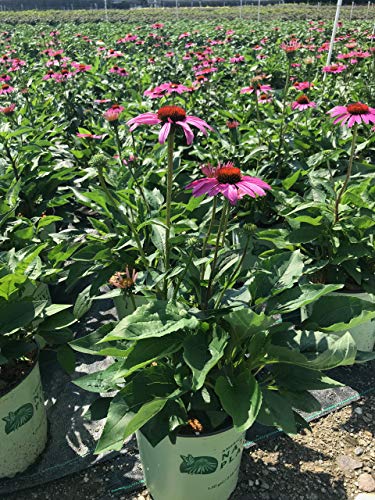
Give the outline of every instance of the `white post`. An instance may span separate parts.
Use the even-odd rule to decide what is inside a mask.
[[[332,56],[334,42],[336,34],[338,21],[339,20],[340,12],[342,4],[342,0],[338,0],[337,2],[337,6],[335,18],[331,37],[328,55],[326,65],[330,65],[331,60]]]
[[[353,0],[350,12],[349,22],[350,21],[352,20],[353,11],[355,2]]]
[[[369,12],[371,4],[371,1],[368,1],[368,12]]]
[[[179,18],[178,5],[178,0],[176,0],[175,4],[176,6],[176,15],[177,19]]]
[[[240,0],[240,19],[242,19],[242,12],[243,2],[244,1]]]
[[[260,0],[258,0],[258,10],[257,17],[257,21],[260,22]]]
[[[108,22],[109,21],[108,16],[107,0],[104,0],[105,17],[106,22]]]

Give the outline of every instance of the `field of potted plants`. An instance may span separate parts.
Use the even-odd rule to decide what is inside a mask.
[[[136,432],[147,485],[154,499],[227,499],[236,485],[245,431],[256,422],[294,434],[308,425],[300,413],[317,411],[320,402],[308,391],[340,385],[329,376],[329,369],[374,360],[375,324],[374,178],[375,140],[375,36],[369,22],[339,23],[332,60],[327,64],[331,23],[312,21],[254,23],[230,19],[194,21],[169,19],[163,22],[62,24],[4,25],[0,41],[0,437],[8,459],[0,463],[0,478],[22,472],[43,451],[48,435],[38,365],[39,350],[53,351],[66,371],[74,373],[76,352],[108,358],[108,368],[75,380],[76,385],[99,394],[90,411],[98,418],[107,419],[96,453],[121,449],[126,438]],[[75,334],[75,323],[83,322],[95,301],[113,298],[120,320],[103,323],[99,329],[81,338]]]

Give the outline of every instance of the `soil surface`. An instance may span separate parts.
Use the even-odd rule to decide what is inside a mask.
[[[37,354],[37,351],[33,351],[33,352],[29,354],[30,359],[26,360],[16,360],[9,364],[1,365],[0,368],[0,397],[4,395],[15,387],[25,378],[35,365],[35,358]]]
[[[312,433],[307,431],[293,437],[281,436],[260,443],[244,452],[238,486],[230,500],[351,500],[361,493],[357,500],[375,500],[375,395],[370,395],[353,404],[311,423]],[[124,462],[117,458],[87,470],[47,484],[4,497],[8,500],[48,500],[58,498],[62,500],[108,500],[112,499],[131,500],[151,500],[146,489],[141,489],[139,493],[126,494],[120,490],[114,491],[109,482],[115,469],[120,476]]]

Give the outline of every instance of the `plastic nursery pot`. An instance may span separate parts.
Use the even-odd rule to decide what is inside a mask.
[[[11,477],[18,473],[23,471],[37,459],[44,449],[47,441],[47,420],[38,362],[37,361],[32,369],[19,384],[0,398],[0,478]]]
[[[113,301],[116,308],[119,320],[124,318],[124,317],[129,315],[133,313],[134,307],[131,300],[129,296],[125,295],[118,295],[120,296],[113,297]],[[149,299],[147,297],[134,295],[134,299],[136,307],[140,306],[147,303]]]
[[[172,444],[168,437],[164,438],[157,446],[153,448],[141,431],[137,432],[138,445],[146,483],[148,489],[154,500],[227,500],[236,487],[245,437],[245,433],[239,434],[235,429],[231,428],[223,431],[204,436],[177,436],[176,444]]]
[[[372,352],[374,348],[375,342],[375,319],[372,319],[358,326],[348,329],[356,344],[358,351],[368,352]],[[328,295],[335,296],[345,295],[348,296],[353,297],[370,302],[375,302],[371,295],[364,292],[350,292],[348,293],[332,292]],[[306,307],[301,309],[301,317],[303,321],[307,316],[307,311]],[[345,333],[345,331],[340,333]]]

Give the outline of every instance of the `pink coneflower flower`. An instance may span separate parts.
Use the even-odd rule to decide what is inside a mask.
[[[0,95],[4,94],[8,94],[13,92],[15,89],[7,84],[2,84],[0,87]]]
[[[111,68],[110,68],[109,72],[112,73],[125,77],[129,75],[129,73],[124,69],[126,68],[122,68],[116,65]]]
[[[238,127],[240,124],[239,122],[231,118],[227,120],[226,125],[229,129],[233,129],[238,128]]]
[[[97,99],[93,101],[95,102],[93,103],[100,104],[111,102],[111,99]]]
[[[240,92],[241,94],[250,93],[250,94],[254,92],[256,89],[256,92],[258,96],[262,93],[267,92],[272,90],[270,85],[266,84],[255,84],[257,85],[252,85],[248,87],[242,88]]]
[[[165,26],[164,25],[163,23],[154,23],[154,24],[150,26],[154,29],[161,29]]]
[[[86,72],[91,70],[92,68],[92,66],[91,65],[87,65],[82,63],[72,62],[71,65],[75,68],[77,73],[82,72]]]
[[[208,194],[208,196],[214,196],[221,193],[228,199],[231,205],[236,205],[238,200],[248,195],[254,198],[266,195],[265,189],[272,189],[267,183],[258,178],[242,175],[240,169],[235,167],[232,161],[224,164],[219,164],[216,168],[210,165],[201,167],[201,171],[207,176],[205,178],[196,180],[190,183],[185,189],[192,189],[192,196],[198,197],[204,194]]]
[[[181,84],[179,84],[168,82],[156,87],[153,89],[144,91],[144,95],[145,95],[153,99],[156,98],[160,98],[167,95],[171,95],[172,93],[176,93],[181,94],[185,92],[192,92],[192,87],[187,87]]]
[[[9,75],[5,74],[1,74],[3,75],[0,75],[0,82],[7,82],[11,80],[9,79],[11,79]]]
[[[293,83],[293,86],[296,90],[301,91],[314,87],[314,83],[306,81],[304,82],[297,82]]]
[[[324,66],[323,68],[323,72],[337,74],[335,73],[340,73],[347,69],[347,66],[343,65],[333,64],[334,65]]]
[[[96,135],[89,133],[77,133],[76,136],[80,138],[84,138],[95,139],[99,140],[103,138],[105,136],[103,135]]]
[[[130,131],[143,124],[148,125],[153,125],[161,123],[162,127],[159,134],[159,143],[163,144],[166,140],[170,132],[172,127],[180,126],[183,130],[186,138],[187,144],[190,145],[193,141],[194,135],[189,125],[192,125],[196,127],[205,135],[207,135],[207,129],[214,130],[205,121],[197,117],[191,115],[187,115],[185,110],[177,106],[164,106],[157,111],[157,113],[148,112],[131,119],[127,123],[130,127]]]
[[[124,289],[128,290],[134,288],[138,273],[133,269],[132,273],[131,275],[128,266],[126,266],[125,272],[117,272],[109,279],[108,283],[116,288]]]
[[[340,123],[342,127],[345,123],[350,129],[355,123],[359,124],[363,122],[366,124],[375,123],[375,108],[372,108],[365,104],[358,102],[344,106],[337,106],[333,108],[328,112],[332,117],[336,117],[333,123],[335,124]]]
[[[303,111],[309,108],[314,108],[316,107],[316,103],[309,100],[309,99],[304,93],[296,98],[296,101],[293,102],[291,106],[293,110],[296,110]]]
[[[245,61],[245,57],[243,55],[237,54],[235,56],[230,58],[230,63],[241,63]]]
[[[262,93],[258,95],[257,99],[259,104],[264,104],[272,102],[272,96],[266,93]]]
[[[106,111],[105,111],[103,115],[104,119],[108,121],[109,122],[113,122],[118,120],[121,114],[124,110],[125,109],[124,107],[117,104],[114,104],[113,106]]]
[[[281,49],[285,51],[287,54],[291,54],[295,52],[301,48],[302,46],[301,42],[300,44],[296,39],[291,39],[290,41],[286,43],[284,42],[280,44]]]
[[[16,105],[17,104],[10,104],[9,106],[1,107],[0,108],[0,113],[3,113],[5,115],[12,115],[14,112]]]

